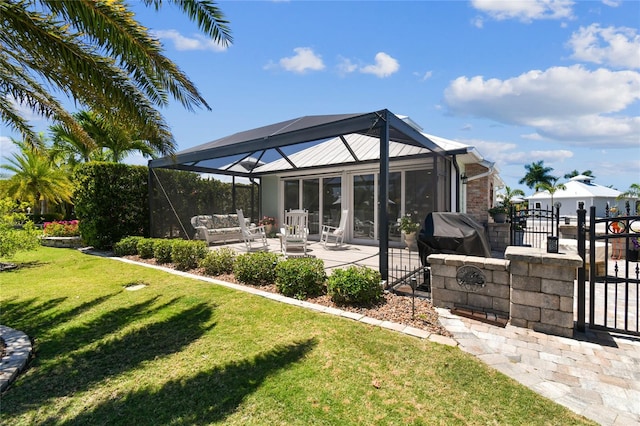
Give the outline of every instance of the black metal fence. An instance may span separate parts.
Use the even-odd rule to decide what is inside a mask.
[[[626,204],[626,215],[611,217],[608,208],[604,218],[597,218],[595,206],[590,208],[589,219],[587,223],[583,202],[578,212],[578,251],[583,260],[583,267],[578,269],[578,279],[577,330],[584,331],[587,323],[591,329],[599,329],[640,336],[639,312],[640,308],[640,265],[637,260],[640,250],[640,216],[631,216],[629,203]]]
[[[510,212],[510,245],[519,246],[525,246],[541,248],[546,248],[549,237],[558,239],[559,218],[559,207],[542,209],[523,209],[517,210],[514,206]]]

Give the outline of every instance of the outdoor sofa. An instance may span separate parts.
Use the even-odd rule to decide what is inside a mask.
[[[207,241],[208,244],[219,243],[224,243],[234,241],[242,241],[242,234],[237,214],[214,214],[210,215],[199,215],[191,217],[191,224],[195,230],[195,239]],[[250,220],[245,218],[245,223],[246,227],[250,227]]]

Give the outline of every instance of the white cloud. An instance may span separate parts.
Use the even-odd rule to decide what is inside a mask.
[[[575,144],[600,145],[605,141],[611,147],[636,147],[640,130],[640,116],[624,116],[623,111],[640,101],[640,73],[633,71],[613,71],[602,69],[591,71],[577,65],[570,67],[554,67],[543,71],[535,70],[507,80],[487,79],[481,76],[456,78],[445,91],[445,102],[452,113],[486,118],[506,124],[532,127],[542,136]]]
[[[532,159],[536,161],[542,160],[546,163],[557,163],[562,162],[573,157],[573,152],[568,150],[533,150],[529,151],[521,150],[520,146],[514,143],[496,142],[472,139],[460,140],[460,142],[475,146],[484,157],[496,162],[499,169],[508,166],[518,166],[531,163]]]
[[[617,7],[623,2],[620,0],[602,0],[603,4],[604,4],[611,7]]]
[[[316,71],[323,70],[325,66],[320,55],[315,54],[311,48],[305,47],[299,47],[294,49],[295,55],[291,57],[287,57],[280,59],[279,64],[284,70],[302,74],[308,71]]]
[[[358,66],[351,61],[350,59],[342,57],[339,57],[339,62],[337,66],[338,71],[341,75],[348,74],[354,72],[358,69]]]
[[[607,64],[618,67],[640,68],[640,36],[636,29],[623,27],[612,27],[602,28],[597,24],[593,24],[588,27],[582,27],[576,32],[572,34],[571,38],[567,44],[573,51],[572,58],[578,60],[591,62],[599,64]]]
[[[523,1],[487,0],[472,0],[471,4],[475,8],[496,20],[516,19],[522,22],[528,23],[534,20],[551,19],[572,19],[574,2],[570,0],[533,0]],[[476,27],[482,27],[482,21],[476,20],[475,23]]]
[[[170,29],[172,30],[159,30],[151,32],[161,40],[168,40],[172,41],[175,48],[180,51],[201,50],[208,50],[216,52],[221,52],[226,50],[226,47],[209,38],[199,34],[195,34],[192,38],[181,35],[177,30]]]
[[[383,52],[380,52],[375,55],[375,64],[367,65],[360,68],[360,72],[363,73],[372,74],[380,78],[388,77],[398,71],[400,67],[398,61],[389,55]]]

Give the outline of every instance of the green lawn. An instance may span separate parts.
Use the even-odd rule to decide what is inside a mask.
[[[2,397],[0,420],[5,425],[57,424],[161,425],[170,424],[324,424],[345,425],[392,424],[459,425],[488,424],[590,424],[580,417],[494,371],[459,349],[426,341],[360,323],[287,305],[205,282],[65,249],[41,248],[34,252],[20,253],[14,260],[21,268],[0,274],[1,323],[27,333],[35,342],[35,356],[28,369]],[[127,291],[123,287],[135,283],[148,284],[143,290]]]

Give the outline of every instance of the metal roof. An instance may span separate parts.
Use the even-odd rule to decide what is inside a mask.
[[[388,129],[388,141],[425,149],[437,155],[445,155],[446,151],[413,126],[386,109],[367,113],[308,116],[301,117],[237,133],[181,151],[173,155],[149,161],[149,168],[161,167],[209,173],[239,174],[235,171],[224,169],[225,165],[239,161],[246,157],[252,156],[263,162],[263,155],[269,150],[277,152],[286,162],[288,157],[282,148],[307,142],[316,142],[345,135],[358,134],[380,139],[381,133]],[[243,175],[249,176],[257,174],[257,169],[254,169]],[[226,159],[224,163],[216,164],[215,159]]]
[[[288,156],[288,160],[283,158],[266,164],[257,168],[256,172],[260,174],[289,170],[295,169],[301,169],[379,160],[380,154],[380,140],[366,135],[356,134],[350,134],[334,138]],[[394,159],[404,157],[429,154],[431,151],[427,149],[391,141],[389,141],[389,158]]]
[[[554,199],[575,198],[617,198],[621,193],[621,191],[595,184],[591,182],[592,177],[587,180],[576,180],[572,179],[564,184],[566,189],[560,189],[556,190],[553,196]],[[546,199],[551,197],[551,194],[547,191],[539,191],[534,194],[526,198],[527,200]]]

